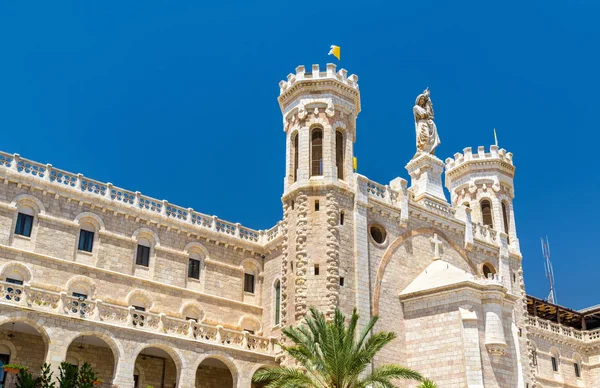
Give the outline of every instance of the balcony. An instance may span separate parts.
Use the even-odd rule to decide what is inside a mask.
[[[133,307],[125,307],[107,303],[99,299],[91,300],[70,296],[65,292],[56,292],[32,287],[27,284],[19,285],[0,281],[0,305],[10,305],[60,316],[66,316],[118,327],[177,337],[199,342],[267,355],[277,355],[280,350],[274,337],[264,337],[244,331],[231,330],[219,325],[215,326],[170,316],[163,313],[156,313],[137,310]]]

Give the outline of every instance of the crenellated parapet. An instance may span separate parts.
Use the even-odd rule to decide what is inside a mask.
[[[308,81],[318,81],[335,80],[351,88],[358,90],[358,76],[354,74],[347,76],[347,69],[341,69],[336,72],[336,65],[331,63],[326,65],[326,70],[322,73],[319,64],[312,64],[312,72],[306,72],[305,66],[301,65],[296,68],[296,74],[291,73],[287,76],[287,80],[283,80],[279,82],[280,90],[280,97],[288,91],[294,86],[300,83]]]
[[[476,153],[473,153],[471,146],[464,148],[463,153],[455,153],[453,158],[448,158],[445,160],[447,173],[467,163],[488,162],[503,162],[513,166],[513,154],[503,149],[499,149],[497,145],[492,145],[489,152],[486,152],[484,146],[479,146]]]

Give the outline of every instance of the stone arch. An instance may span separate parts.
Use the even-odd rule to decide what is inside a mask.
[[[0,346],[6,346],[9,350],[11,359],[12,358],[16,358],[17,354],[17,349],[15,345],[10,341],[2,339],[0,339]]]
[[[196,372],[203,362],[208,359],[215,359],[222,362],[228,368],[232,378],[233,382],[233,387],[238,387],[238,381],[240,377],[239,373],[239,369],[235,362],[235,360],[232,356],[225,352],[217,350],[212,350],[214,351],[209,351],[203,354],[204,357],[199,358],[197,362],[194,365],[194,369]]]
[[[254,365],[250,370],[248,375],[250,376],[251,384],[251,388],[261,388],[265,387],[267,383],[254,383],[253,380],[254,376],[259,370],[263,369],[267,369],[274,366],[270,365],[262,364],[259,363],[258,365]]]
[[[165,341],[159,340],[154,340],[144,343],[140,344],[137,348],[135,348],[131,354],[133,359],[134,365],[134,372],[136,362],[142,351],[149,348],[156,348],[161,350],[168,354],[172,360],[175,365],[176,372],[175,381],[179,382],[182,371],[188,367],[188,365],[185,365],[185,359],[178,349],[174,347],[169,343]]]
[[[466,250],[447,237],[443,232],[436,228],[428,227],[424,227],[411,230],[397,237],[389,246],[383,256],[377,271],[372,300],[372,315],[379,315],[379,295],[381,290],[383,278],[387,267],[397,249],[409,239],[419,235],[430,234],[436,234],[458,252],[460,256],[464,259],[473,272],[477,274],[477,268],[469,257]]]
[[[104,341],[112,353],[113,359],[113,366],[111,380],[116,377],[119,362],[123,360],[124,350],[120,342],[116,341],[113,334],[110,331],[101,329],[95,329],[93,330],[86,330],[72,334],[70,338],[67,338],[68,345],[66,349],[65,360],[67,359],[67,355],[70,354],[74,355],[79,361],[79,367],[85,361],[85,357],[82,356],[79,351],[69,352],[69,347],[75,343],[80,337],[95,337]]]
[[[104,230],[105,230],[105,226],[103,220],[96,214],[92,212],[82,212],[75,217],[74,222],[78,224],[80,224],[87,221],[95,227],[97,231]]]
[[[207,248],[205,246],[198,242],[190,242],[185,246],[184,251],[187,255],[188,254],[195,251],[203,254],[204,258],[205,259],[209,258],[209,252]]]
[[[144,306],[148,311],[152,308],[154,304],[151,297],[148,292],[138,289],[134,289],[127,295],[126,300],[128,306],[130,306],[137,300],[143,301]]]
[[[37,330],[44,340],[46,349],[46,352],[48,348],[48,345],[52,342],[49,334],[46,328],[45,328],[35,320],[30,318],[27,316],[20,316],[18,312],[12,312],[0,317],[0,327],[8,323],[17,323],[19,322],[24,323],[32,327]]]
[[[246,328],[253,331],[257,334],[263,333],[262,332],[262,325],[260,321],[256,317],[249,315],[244,315],[239,319],[238,324],[238,328],[239,326],[240,330],[244,330]]]
[[[86,294],[91,300],[95,296],[96,286],[95,281],[90,278],[86,276],[81,275],[77,275],[72,277],[67,281],[66,286],[66,290],[69,291],[73,290],[75,288],[79,287],[83,288],[87,290]]]
[[[486,266],[492,275],[496,275],[497,273],[497,269],[495,265],[489,261],[485,260],[487,261],[482,262],[478,267],[478,275],[485,277],[483,278],[487,278],[486,273]]]
[[[156,246],[160,246],[160,241],[159,237],[157,233],[151,229],[144,227],[142,227],[135,230],[132,236],[133,240],[138,240],[141,234],[141,236],[151,237],[150,238]]]
[[[240,268],[245,269],[249,267],[249,264],[255,267],[257,271],[256,275],[262,274],[262,267],[260,264],[256,259],[252,258],[245,258],[240,264]]]
[[[34,196],[29,194],[21,194],[16,196],[11,203],[11,207],[18,209],[19,206],[28,206],[33,207],[37,214],[45,214],[45,207],[41,200]]]
[[[6,276],[16,272],[22,279],[24,283],[29,283],[32,278],[32,274],[30,268],[26,265],[20,262],[10,261],[2,266],[0,270],[0,280],[4,281]]]
[[[198,315],[198,322],[203,322],[206,316],[205,311],[200,303],[195,301],[191,301],[183,304],[181,307],[179,313],[184,320],[188,316],[192,316],[191,312]]]

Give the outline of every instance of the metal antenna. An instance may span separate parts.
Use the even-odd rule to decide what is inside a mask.
[[[548,238],[546,235],[546,242],[542,237],[541,240],[542,250],[543,256],[545,260],[544,265],[546,277],[548,278],[550,287],[550,292],[547,298],[547,301],[554,304],[558,304],[556,295],[554,274],[553,267],[550,258],[550,248]]]

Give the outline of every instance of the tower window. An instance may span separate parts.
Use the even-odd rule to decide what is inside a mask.
[[[188,277],[191,278],[196,279],[200,279],[200,260],[199,260],[191,258],[189,259],[188,268]]]
[[[150,248],[150,247],[142,245],[138,245],[137,249],[136,264],[139,265],[147,267],[149,266]]]
[[[255,292],[255,276],[256,275],[252,274],[245,273],[244,278],[244,292],[253,293]]]
[[[311,138],[311,176],[319,176],[323,175],[323,154],[322,150],[323,146],[323,131],[318,128],[312,131]]]
[[[298,146],[298,133],[294,133],[296,134],[293,137],[293,149],[294,147],[293,154],[293,182],[297,182],[298,170],[298,157],[299,153]]]
[[[577,378],[581,377],[581,374],[579,365],[576,361],[574,364],[574,369],[575,375]]]
[[[6,282],[9,283],[19,285],[23,285],[23,281],[18,279],[10,278],[6,278]]]
[[[87,230],[82,229],[81,228],[80,233],[78,248],[79,250],[88,252],[92,252],[93,246],[94,232]]]
[[[319,270],[319,264],[315,264],[314,267],[314,275],[318,276],[320,271]]]
[[[281,297],[281,285],[279,281],[278,280],[275,286],[275,323],[277,326],[280,322],[280,317]]]
[[[509,222],[507,209],[506,204],[506,202],[502,201],[501,205],[502,209],[504,226],[504,230],[507,235],[509,234]]]
[[[315,211],[319,211],[320,209],[320,207],[319,200],[315,200],[314,205],[314,207]]]
[[[340,225],[344,225],[344,221],[345,215],[344,211],[341,211],[340,214]]]
[[[33,216],[28,214],[18,213],[17,221],[15,230],[15,234],[20,235],[26,237],[30,237],[32,229],[33,221]]]
[[[338,179],[344,179],[344,144],[343,140],[344,140],[342,132],[336,130],[336,163],[337,169]]]
[[[496,272],[494,268],[489,264],[484,264],[482,268],[482,271],[485,278],[492,278],[493,276]]]
[[[342,288],[344,285],[344,279],[345,281],[344,277],[340,277],[339,282],[339,284]]]
[[[483,224],[492,228],[493,228],[493,223],[491,205],[489,200],[482,200],[481,203],[482,220]]]

